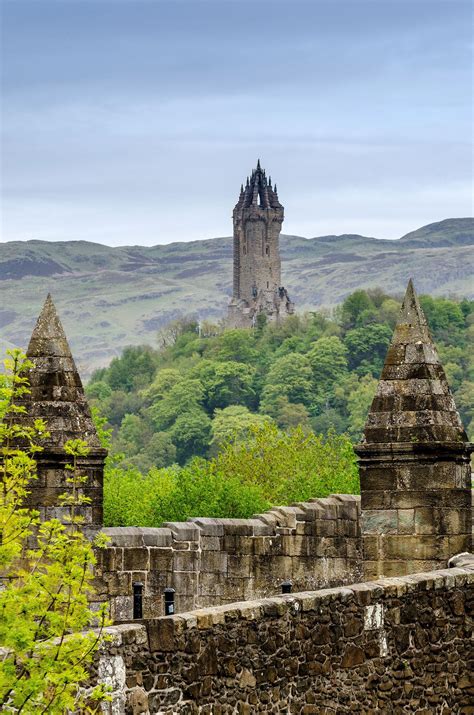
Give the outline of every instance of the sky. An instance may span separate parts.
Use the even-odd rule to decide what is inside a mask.
[[[446,218],[472,215],[473,171],[472,148],[472,3],[468,0],[0,0],[2,41],[1,128],[1,240],[87,240],[113,245],[150,245],[232,235],[231,217],[241,184],[259,159],[277,185],[285,210],[284,232],[305,236],[351,233],[394,239],[425,224]]]

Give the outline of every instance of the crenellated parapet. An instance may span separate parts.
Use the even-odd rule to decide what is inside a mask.
[[[151,618],[164,614],[164,589],[174,588],[176,613],[198,607],[227,604],[233,601],[270,596],[281,592],[282,582],[290,580],[293,590],[306,590],[358,580],[361,574],[360,529],[359,525],[360,497],[353,495],[335,495],[284,507],[276,507],[251,519],[194,518],[184,522],[169,522],[162,528],[116,527],[103,529],[110,539],[108,547],[97,554],[97,589],[101,599],[110,601],[112,618],[116,621],[132,621],[134,584],[141,584],[143,618]]]

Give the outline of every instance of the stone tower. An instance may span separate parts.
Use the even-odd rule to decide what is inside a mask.
[[[293,313],[294,309],[285,288],[281,287],[281,265],[279,247],[279,237],[284,216],[284,210],[278,198],[276,185],[272,187],[271,178],[267,178],[258,160],[257,167],[247,179],[246,186],[242,186],[239,198],[233,212],[234,235],[233,240],[233,296],[229,306],[228,324],[235,327],[249,327],[253,326],[259,313],[265,314],[269,321],[278,321],[279,318]]]
[[[39,510],[41,520],[52,518],[65,519],[68,507],[61,506],[60,498],[69,488],[66,480],[70,473],[64,467],[72,460],[65,452],[64,445],[68,440],[80,438],[88,443],[90,451],[88,456],[80,458],[78,465],[81,471],[88,479],[82,491],[92,502],[75,510],[84,517],[84,527],[88,530],[99,528],[103,520],[103,473],[106,450],[101,447],[85,396],[82,384],[61,323],[50,295],[48,295],[31,337],[26,355],[34,365],[29,372],[30,393],[23,398],[22,403],[26,408],[25,419],[30,422],[38,418],[44,419],[50,436],[37,442],[44,448],[36,456],[38,478],[31,483],[26,505]]]
[[[449,558],[458,553],[470,550],[472,521],[471,512],[470,456],[474,446],[469,444],[413,285],[410,280],[379,383],[366,423],[363,443],[356,448],[360,469],[364,574],[367,579],[394,576],[446,567]]]

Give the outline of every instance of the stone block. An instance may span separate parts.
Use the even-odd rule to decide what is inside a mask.
[[[218,551],[222,550],[223,546],[223,540],[221,537],[201,535],[200,545],[201,551]]]
[[[375,491],[363,491],[361,497],[361,503],[362,515],[366,509],[388,509],[391,505],[391,492],[386,490],[381,490]]]
[[[253,569],[253,563],[254,565],[253,557],[250,555],[241,554],[243,555],[227,555],[227,575],[231,577],[245,578],[249,578]]]
[[[270,536],[260,536],[254,537],[253,550],[254,555],[270,555],[277,554],[281,553],[282,546],[281,541],[281,537],[277,535]]]
[[[149,565],[150,571],[167,572],[171,571],[173,567],[174,552],[172,548],[155,547],[151,547],[149,552],[150,560]]]
[[[110,611],[112,620],[117,621],[130,621],[133,616],[133,597],[130,595],[125,595],[121,596],[116,596],[110,599]]]
[[[213,551],[205,551],[201,553],[201,559],[199,568],[201,576],[205,572],[224,574],[227,572],[228,558],[233,558],[228,556],[225,552]]]
[[[164,599],[162,593],[157,594],[150,596],[143,596],[143,619],[152,619],[164,616]]]
[[[202,596],[210,596],[212,600],[208,605],[213,605],[217,602],[220,602],[222,594],[226,590],[225,587],[226,578],[224,575],[222,578],[216,577],[216,573],[210,572],[201,572],[199,575],[199,580],[198,584],[199,588],[199,600],[201,604]]]
[[[226,534],[223,538],[223,548],[230,554],[252,554],[254,541],[253,537],[247,536],[234,535]]]
[[[195,541],[199,540],[200,529],[198,525],[190,522],[165,522],[163,526],[171,530],[173,541]]]
[[[131,595],[131,572],[112,572],[103,574],[103,578],[107,586],[107,591],[110,596],[127,595]]]
[[[197,551],[177,551],[174,553],[173,564],[173,572],[197,572],[199,569],[199,556]]]
[[[395,465],[390,465],[384,468],[370,467],[360,467],[360,474],[361,492],[363,493],[371,491],[380,491],[387,490],[391,491],[397,488],[397,484],[399,476],[399,472]]]
[[[398,512],[393,509],[377,510],[363,509],[361,517],[361,529],[363,534],[396,534],[398,529]]]
[[[172,580],[171,586],[175,589],[177,595],[192,597],[197,593],[197,576],[195,572],[187,571],[183,571],[179,572],[175,571],[171,574]]]
[[[125,571],[140,570],[148,570],[150,565],[149,550],[147,547],[143,546],[142,547],[124,548],[123,553],[123,567]]]
[[[123,571],[123,549],[115,547],[107,547],[105,548],[94,548],[94,552],[96,557],[96,569],[100,571]]]
[[[399,509],[398,512],[398,525],[397,530],[399,534],[411,534],[415,533],[415,515],[416,511],[412,509]]]
[[[101,531],[109,537],[111,546],[115,546],[138,547],[143,545],[143,539],[141,531],[138,527],[105,527]]]
[[[189,522],[196,524],[200,529],[201,533],[201,537],[206,536],[218,537],[223,536],[224,532],[224,528],[222,520],[218,519],[197,517],[189,519]]]
[[[171,616],[150,620],[147,624],[149,647],[151,652],[169,652],[174,650],[176,646],[175,626],[176,620],[180,616]]]
[[[170,547],[172,544],[172,533],[170,529],[162,528],[147,528],[143,527],[141,530],[144,544],[151,547]]]
[[[381,544],[386,560],[395,560],[400,559],[409,561],[416,560],[429,560],[442,558],[444,554],[448,554],[449,546],[447,537],[432,535],[386,535],[381,538]]]
[[[379,541],[379,536],[375,535],[364,535],[362,538],[362,544],[363,556],[364,560],[375,561],[379,559],[380,552]]]

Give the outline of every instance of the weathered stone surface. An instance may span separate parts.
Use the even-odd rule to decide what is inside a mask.
[[[26,501],[27,506],[39,509],[41,518],[58,518],[63,521],[69,514],[69,509],[60,506],[60,496],[72,488],[66,481],[68,474],[66,466],[72,459],[64,452],[64,444],[70,439],[81,439],[87,442],[90,450],[89,455],[78,459],[78,469],[88,478],[82,493],[91,499],[91,503],[80,508],[85,523],[91,528],[98,528],[102,523],[102,501],[103,469],[106,450],[102,449],[95,429],[79,375],[61,323],[50,295],[48,295],[32,334],[26,354],[33,365],[28,374],[30,392],[22,397],[21,403],[26,409],[25,415],[16,415],[14,419],[32,424],[35,419],[44,419],[49,435],[36,440],[43,450],[36,455],[39,478],[32,483]]]
[[[363,548],[365,576],[407,574],[419,569],[422,562],[432,569],[444,565],[453,553],[452,549],[458,544],[462,550],[471,548],[472,515],[469,458],[473,447],[468,442],[425,318],[413,286],[410,281],[366,425],[363,443],[356,448],[359,459],[361,490]]]
[[[113,680],[114,696],[128,702],[138,686],[147,694],[149,710],[165,714],[216,713],[393,713],[411,712],[435,714],[467,712],[472,702],[473,681],[471,676],[472,646],[468,611],[474,598],[474,556],[463,555],[464,566],[338,588],[276,597],[254,602],[232,604],[150,621],[147,625],[150,647],[142,637],[143,626],[138,626],[136,639],[131,629],[125,633],[119,628],[111,644],[105,644],[100,672],[112,682],[110,672],[117,663],[120,677]]]
[[[133,581],[143,582],[143,618],[155,617],[164,614],[164,588],[175,588],[175,613],[201,606],[225,604],[233,601],[280,594],[282,581],[291,580],[294,591],[352,582],[361,576],[360,497],[353,495],[336,495],[277,510],[279,518],[272,519],[274,510],[261,518],[245,519],[193,519],[188,522],[170,523],[164,528],[117,527],[103,529],[110,539],[109,547],[98,552],[97,588],[101,599],[109,598],[115,619],[130,618]]]

